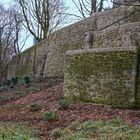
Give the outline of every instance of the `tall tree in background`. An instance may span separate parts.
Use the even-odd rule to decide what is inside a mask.
[[[19,54],[22,50],[24,47],[27,40],[29,36],[29,34],[27,30],[26,31],[23,25],[24,18],[23,17],[19,10],[16,10],[20,8],[16,5],[12,5],[14,6],[10,7],[10,16],[12,17],[12,21],[14,28],[13,32],[12,33],[12,41],[15,54]]]
[[[15,5],[11,7],[7,8],[3,7],[3,5],[0,5],[0,38],[0,78],[2,77],[3,73],[4,73],[8,63],[15,54],[19,54],[21,51],[24,45],[26,40],[22,41],[23,43],[24,41],[23,45],[21,42],[20,44],[21,40],[22,23],[22,17],[18,10],[16,9]]]
[[[42,40],[47,38],[54,30],[59,28],[62,24],[67,15],[66,14],[62,14],[66,9],[62,0],[16,0],[20,6],[24,19],[24,25],[29,31],[34,38],[39,42]]]
[[[104,1],[106,0],[72,0],[72,1],[77,9],[78,9],[79,15],[80,13],[80,18],[82,19],[87,18],[87,17],[92,15],[94,13],[102,11],[104,7],[103,8],[104,4]]]
[[[0,74],[2,75],[9,61],[13,54],[12,42],[12,38],[11,38],[13,30],[13,24],[12,19],[10,15],[10,10],[8,9],[9,10],[5,9],[1,4],[0,6],[0,19],[1,17],[0,24]]]

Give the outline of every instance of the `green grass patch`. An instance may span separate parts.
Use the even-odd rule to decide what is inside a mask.
[[[29,129],[22,126],[18,124],[12,123],[0,123],[0,140],[40,140],[37,138],[33,137],[33,132],[29,131]]]
[[[59,119],[59,117],[56,111],[48,111],[50,112],[45,112],[43,113],[43,117],[45,121],[50,122],[55,121]]]
[[[41,110],[42,106],[41,105],[36,103],[33,103],[29,105],[29,110],[32,111],[36,111]]]
[[[120,119],[113,119],[115,120],[107,121],[89,121],[82,123],[75,123],[68,127],[62,130],[62,129],[57,130],[53,132],[55,134],[51,136],[54,136],[55,138],[59,137],[62,140],[140,140],[140,127],[134,127],[125,123]]]
[[[67,110],[65,109],[69,109],[70,103],[68,100],[61,99],[60,101],[59,99],[59,103],[60,109]]]

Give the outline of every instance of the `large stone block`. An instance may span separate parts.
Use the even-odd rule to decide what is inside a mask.
[[[137,54],[136,47],[130,47],[126,48],[108,48],[94,49],[80,50],[68,51],[67,54],[67,63],[65,71],[64,82],[64,96],[68,98],[73,100],[77,100],[90,101],[96,103],[108,104],[120,106],[123,105],[128,105],[132,104],[136,102],[135,92],[136,74],[137,58]]]

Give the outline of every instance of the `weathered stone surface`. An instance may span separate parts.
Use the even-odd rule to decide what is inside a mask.
[[[139,0],[113,0],[113,8],[120,7],[118,6],[124,5],[128,6],[137,5],[139,4]]]
[[[136,7],[120,7],[118,8],[117,8],[103,12],[98,12],[92,16],[84,20],[78,22],[67,27],[61,29],[57,31],[52,35],[50,39],[52,43],[60,47],[63,46],[70,49],[81,48],[83,45],[85,41],[85,33],[87,33],[89,31],[93,32],[96,31],[95,34],[99,32],[101,34],[107,32],[105,31],[113,28],[113,27],[117,29],[115,31],[120,28],[122,29],[126,24],[140,21],[140,9]],[[94,41],[94,33],[93,35],[93,43]],[[106,27],[110,26],[109,27],[109,28]],[[125,30],[126,32],[128,31],[126,30]],[[117,35],[118,33],[118,32],[116,33]],[[123,27],[121,26],[124,25]],[[115,39],[114,37],[113,39]],[[131,27],[130,28],[131,30]],[[119,32],[120,33],[121,31]]]
[[[45,56],[47,51],[48,51],[47,49],[46,40],[42,42],[37,45],[32,47],[33,48],[30,48],[25,51],[20,55],[18,55],[14,57],[13,58],[9,63],[8,66],[7,79],[11,79],[12,77],[17,76],[21,77],[27,75],[33,75],[37,77],[39,77],[41,72],[40,73],[41,69],[41,68],[44,57]]]
[[[137,56],[136,47],[131,47],[127,48],[113,48],[109,49],[109,48],[96,49],[82,50],[72,51],[67,52],[67,65],[66,67],[64,81],[65,81],[64,86],[64,91],[65,95],[64,96],[70,99],[75,100],[91,101],[97,103],[109,104],[114,105],[129,105],[135,102],[136,101],[135,96],[135,88],[136,74]]]
[[[140,22],[133,22],[135,23],[130,23],[122,25],[119,27],[115,27],[117,26],[109,28],[108,28],[102,31],[94,32],[93,37],[94,35],[94,39],[93,43],[92,48],[98,48],[115,47],[127,47],[136,45],[136,40],[139,40],[140,38]]]

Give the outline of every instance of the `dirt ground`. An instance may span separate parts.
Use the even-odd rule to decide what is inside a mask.
[[[108,106],[106,106],[96,105],[91,103],[87,103],[75,102],[71,103],[69,109],[65,110],[61,110],[58,103],[61,98],[62,98],[63,94],[63,83],[61,82],[47,89],[44,89],[38,92],[32,94],[28,94],[27,96],[19,98],[15,100],[11,100],[3,102],[0,102],[0,121],[3,122],[18,122],[23,123],[29,126],[30,127],[38,130],[37,136],[41,138],[43,140],[51,140],[50,134],[52,130],[59,127],[61,128],[65,127],[69,125],[73,122],[77,121],[81,122],[89,120],[107,120],[118,117],[123,119],[126,122],[133,125],[140,125],[140,110],[134,110],[118,109],[114,109]],[[59,118],[57,121],[49,122],[45,122],[42,114],[48,111],[55,111],[59,114]],[[33,112],[29,110],[29,105],[32,103],[37,103],[41,105],[42,109],[38,111],[34,112]]]

